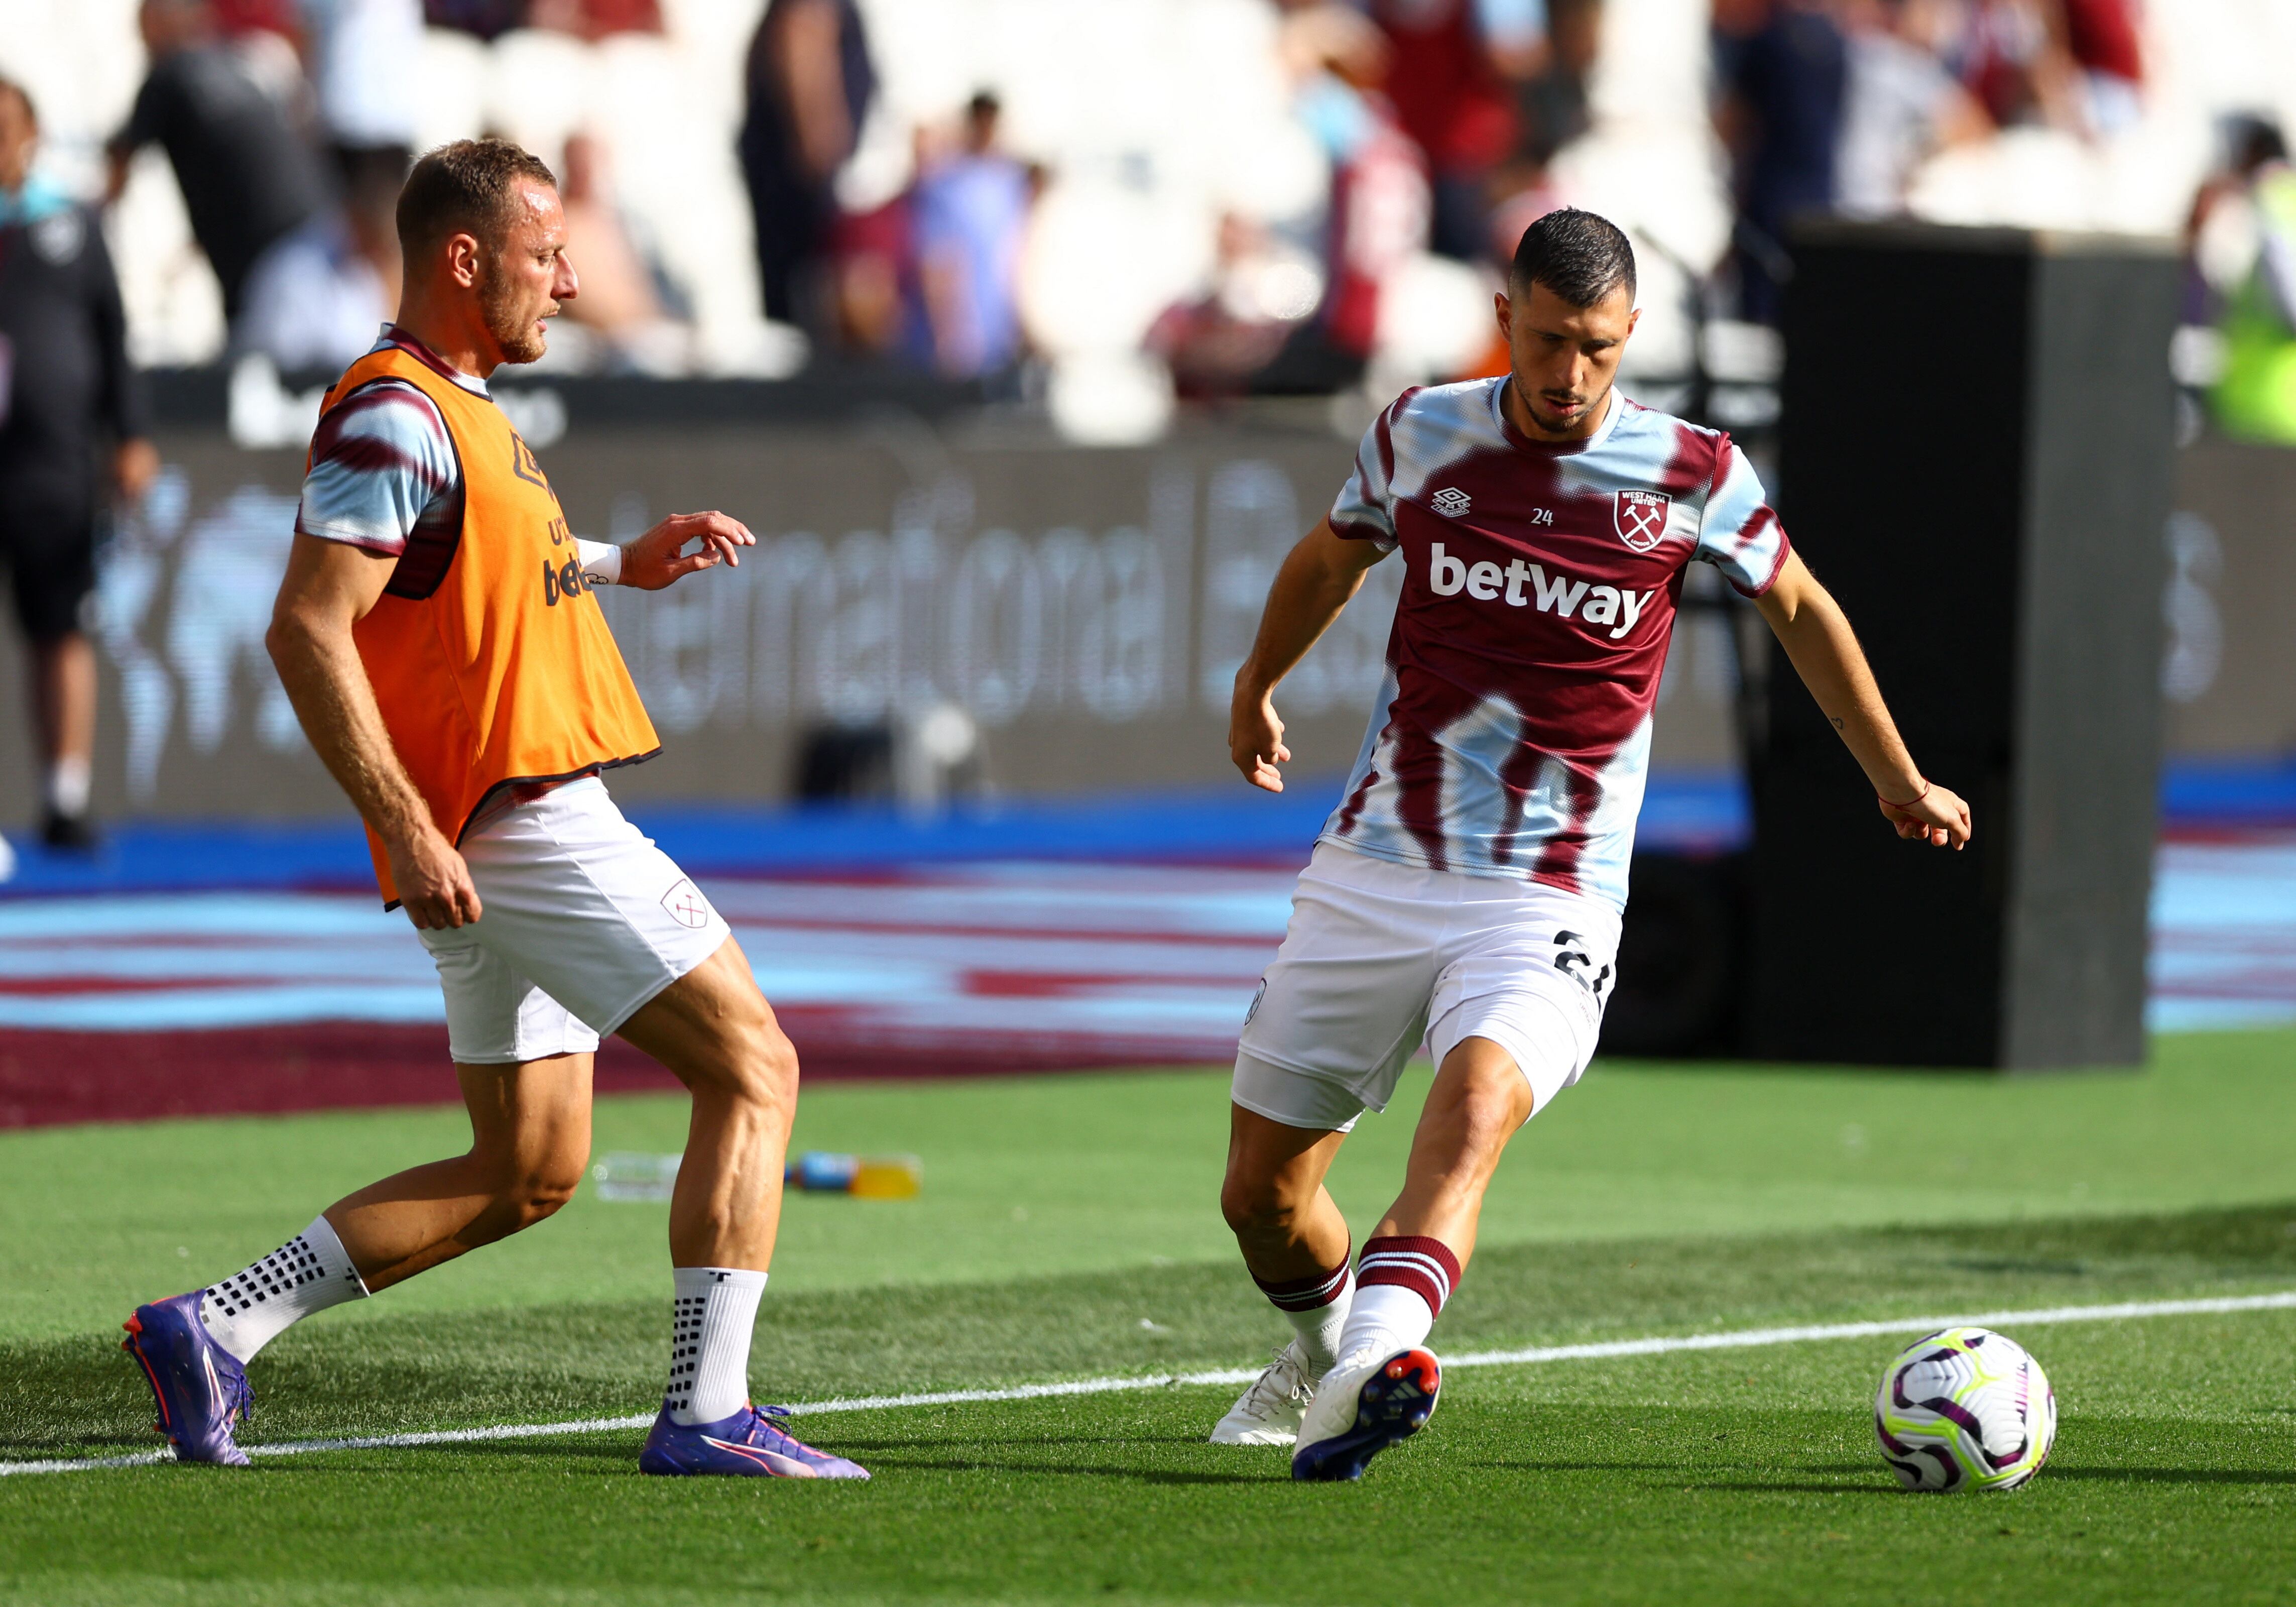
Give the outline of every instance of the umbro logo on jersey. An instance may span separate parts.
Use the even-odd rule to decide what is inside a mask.
[[[1441,543],[1434,543],[1430,551],[1430,585],[1438,596],[1453,596],[1464,590],[1471,598],[1488,602],[1503,598],[1508,607],[1531,606],[1566,619],[1575,617],[1583,624],[1607,627],[1610,639],[1618,640],[1631,633],[1656,591],[1640,593],[1573,578],[1558,571],[1551,576],[1541,565],[1513,558],[1504,567],[1488,561],[1472,563],[1447,553]]]
[[[1434,492],[1430,499],[1434,510],[1447,517],[1456,519],[1466,513],[1471,509],[1471,496],[1455,487],[1446,487]]]
[[[1649,552],[1663,538],[1672,500],[1669,494],[1626,488],[1615,493],[1614,526],[1623,543],[1637,553]]]

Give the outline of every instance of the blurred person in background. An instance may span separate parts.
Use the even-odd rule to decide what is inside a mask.
[[[1209,295],[1168,310],[1152,329],[1146,346],[1170,366],[1179,395],[1194,398],[1231,397],[1252,389],[1286,389],[1289,376],[1268,369],[1317,307],[1324,289],[1324,275],[1311,255],[1262,224],[1229,212],[1218,220],[1212,284]]]
[[[299,37],[296,0],[209,0],[209,7],[218,29],[230,37],[258,32],[268,33],[292,45]]]
[[[2133,0],[1977,0],[1967,30],[1963,79],[1997,125],[2044,124],[2088,137],[2109,137],[2135,126],[2142,115],[2143,60]]]
[[[1513,88],[1517,125],[1516,159],[1544,166],[1565,145],[1587,131],[1591,119],[1587,91],[1600,48],[1603,0],[1547,0],[1546,46],[1529,65],[1534,69],[1515,78]]]
[[[1603,0],[1549,0],[1547,47],[1543,63],[1514,84],[1518,138],[1511,157],[1493,175],[1488,251],[1494,261],[1509,261],[1525,229],[1568,199],[1551,183],[1549,170],[1556,154],[1592,127],[1588,88],[1599,53],[1603,18]],[[1475,365],[1478,373],[1504,359],[1505,353],[1494,346],[1491,360]]]
[[[366,351],[399,297],[401,266],[393,210],[410,161],[404,147],[383,146],[364,151],[339,149],[336,156],[344,176],[344,200],[290,233],[264,252],[249,273],[244,307],[231,332],[235,350],[262,352],[282,370],[340,369]]]
[[[424,19],[430,26],[457,30],[488,41],[526,24],[529,0],[423,0]]]
[[[226,320],[235,323],[242,310],[249,274],[263,251],[323,209],[327,190],[316,158],[236,53],[221,42],[208,0],[144,0],[138,20],[152,64],[127,125],[110,143],[109,198],[116,199],[125,185],[130,160],[144,145],[157,141],[168,153],[184,198],[193,233],[220,283]]]
[[[376,152],[394,158],[402,180],[419,137],[415,89],[422,69],[423,13],[420,0],[299,0],[309,77],[315,90],[322,133],[347,191],[356,185],[359,166]]]
[[[1294,84],[1294,111],[1324,152],[1332,172],[1323,245],[1324,294],[1314,320],[1298,332],[1274,364],[1275,389],[1332,389],[1356,382],[1376,341],[1381,286],[1398,266],[1429,242],[1431,201],[1425,163],[1384,93],[1395,56],[1390,38],[1354,8],[1331,0],[1286,0],[1278,54]]]
[[[1908,187],[1921,163],[1946,146],[1986,139],[1993,131],[1989,118],[1948,70],[1939,50],[1947,15],[1939,0],[1846,0],[1842,12],[1848,39],[1848,78],[1835,181],[1837,209],[1848,215],[1877,218],[1903,213]]]
[[[922,308],[924,356],[946,377],[972,379],[1001,373],[1017,363],[1023,344],[1016,299],[1020,255],[1037,185],[1028,167],[996,148],[1001,106],[995,94],[983,90],[970,98],[955,148],[928,157],[916,180],[910,203],[910,223]]]
[[[0,556],[8,570],[14,610],[29,647],[33,719],[44,767],[42,836],[52,848],[85,850],[95,845],[89,809],[96,712],[96,663],[82,612],[94,588],[97,524],[105,499],[104,479],[130,501],[141,496],[158,471],[158,456],[148,438],[140,389],[128,358],[119,292],[97,219],[31,169],[39,134],[36,110],[21,87],[0,79]]]
[[[279,106],[299,133],[312,135],[316,128],[316,111],[311,83],[306,75],[300,52],[305,38],[299,24],[296,0],[207,0],[217,37],[236,55],[250,75]]]
[[[817,324],[826,313],[818,304],[820,287],[809,282],[824,257],[837,214],[832,186],[835,174],[854,151],[877,84],[861,15],[855,0],[769,0],[750,46],[746,70],[747,106],[737,147],[752,206],[764,308],[767,317],[783,323]]]
[[[593,41],[620,32],[661,33],[662,22],[658,0],[530,0],[526,26],[563,32]]]
[[[2136,126],[2142,119],[2144,67],[2134,0],[2046,0],[2044,10],[2053,51],[2069,62],[2086,132],[2099,137],[2111,137]]]
[[[570,135],[564,148],[560,193],[565,219],[569,255],[581,265],[581,295],[567,306],[563,316],[598,336],[606,346],[602,366],[666,374],[682,373],[691,365],[685,331],[670,317],[658,274],[615,201],[602,143],[588,133]]]
[[[2222,365],[2211,398],[2216,418],[2226,432],[2244,439],[2296,446],[2296,172],[2280,129],[2264,119],[2245,117],[2235,123],[2227,174],[2204,189],[2195,206],[2193,230],[2197,246],[2221,213],[2246,209],[2245,271],[2236,271],[2225,291],[2218,324],[2223,344]]]
[[[829,249],[833,284],[835,336],[847,351],[875,358],[898,354],[911,325],[910,308],[920,301],[912,241],[911,193],[906,190],[878,206],[857,212],[840,211],[832,226]]]
[[[1433,205],[1429,246],[1439,254],[1469,260],[1487,256],[1490,174],[1514,149],[1517,139],[1515,96],[1510,82],[1532,78],[1547,61],[1546,0],[1369,0],[1368,12],[1392,47],[1385,89],[1403,129],[1418,144],[1429,168]]]
[[[1751,321],[1774,324],[1779,316],[1783,285],[1791,270],[1787,242],[1791,223],[1800,215],[1828,210],[1833,203],[1848,75],[1848,51],[1841,31],[1819,0],[1720,0],[1714,7],[1717,128],[1733,157],[1739,213],[1734,251],[1743,316]]]

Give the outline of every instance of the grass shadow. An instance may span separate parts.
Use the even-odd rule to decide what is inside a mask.
[[[1039,1474],[1122,1480],[1157,1485],[1252,1485],[1291,1482],[1288,1469],[1259,1474],[1202,1472],[1180,1470],[979,1458],[912,1458],[896,1455],[874,1466],[872,1471],[927,1471],[964,1473]]]

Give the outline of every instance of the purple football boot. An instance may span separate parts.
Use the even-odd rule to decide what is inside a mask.
[[[640,1456],[640,1470],[648,1474],[753,1476],[867,1480],[871,1474],[854,1462],[816,1450],[786,1433],[774,1420],[787,1417],[787,1408],[769,1405],[762,1408],[750,1406],[718,1422],[682,1426],[674,1423],[667,1407],[660,1413]]]
[[[200,1316],[202,1290],[138,1307],[123,1325],[128,1336],[121,1346],[140,1363],[154,1392],[160,1415],[156,1429],[172,1442],[179,1462],[247,1466],[250,1459],[233,1439],[232,1427],[251,1410],[251,1396],[242,1364],[209,1337]]]

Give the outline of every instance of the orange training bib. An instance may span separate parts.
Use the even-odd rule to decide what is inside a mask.
[[[492,793],[520,782],[561,780],[653,757],[660,744],[581,570],[563,512],[528,446],[492,401],[470,392],[404,349],[382,348],[358,360],[329,393],[323,414],[368,383],[390,377],[415,386],[439,408],[461,463],[465,503],[456,547],[423,594],[401,594],[398,578],[355,628],[355,640],[394,747],[444,834],[456,842]],[[377,879],[387,903],[398,899],[383,846],[368,829]]]

